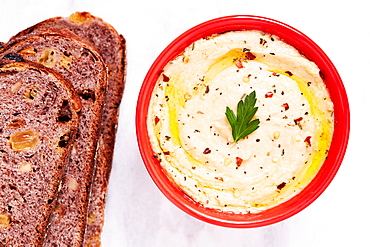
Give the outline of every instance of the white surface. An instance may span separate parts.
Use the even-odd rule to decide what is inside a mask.
[[[341,1],[247,0],[212,0],[208,1],[194,0],[181,1],[161,0],[137,0],[133,1],[95,0],[34,1],[20,0],[5,1],[0,0],[0,41],[7,41],[10,36],[31,25],[48,18],[56,16],[66,16],[76,11],[88,11],[112,24],[127,39],[127,50],[128,68],[126,89],[122,104],[115,156],[106,211],[106,221],[103,237],[103,246],[148,246],[155,247],[178,246],[212,246],[285,247],[370,246],[370,238],[368,234],[370,230],[369,189],[370,160],[369,156],[370,138],[369,126],[370,120],[369,108],[370,83],[368,77],[370,70],[370,50],[365,46],[369,44],[370,36],[368,6],[364,0]],[[302,212],[280,223],[267,227],[252,229],[229,229],[206,224],[187,215],[171,204],[161,193],[154,184],[145,169],[138,150],[135,132],[135,112],[137,96],[146,73],[157,56],[176,37],[193,26],[213,18],[235,14],[259,15],[283,21],[303,32],[316,42],[327,54],[338,69],[347,91],[351,108],[351,134],[348,149],[342,166],[333,182],[320,198]]]

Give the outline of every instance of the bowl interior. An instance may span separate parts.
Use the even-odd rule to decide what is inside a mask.
[[[157,58],[148,72],[143,83],[138,99],[136,121],[136,125],[138,142],[143,161],[151,177],[163,194],[175,205],[190,215],[206,222],[222,226],[243,228],[264,226],[284,220],[301,211],[310,204],[323,192],[333,179],[340,166],[346,150],[349,133],[349,108],[346,93],[340,77],[335,67],[323,51],[307,36],[295,29],[283,23],[271,19],[255,16],[228,16],[211,20],[194,27],[182,34],[169,45]],[[320,69],[334,105],[335,123],[332,143],[326,160],[316,176],[304,190],[286,202],[257,214],[237,214],[221,212],[206,208],[193,201],[170,181],[162,170],[161,166],[155,158],[149,140],[146,122],[149,103],[153,89],[163,67],[178,55],[187,47],[197,40],[213,34],[239,30],[259,30],[276,35],[297,49],[306,57],[316,63]]]

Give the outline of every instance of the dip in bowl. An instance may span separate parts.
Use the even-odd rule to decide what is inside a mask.
[[[235,227],[253,227],[271,224],[284,219],[298,212],[315,200],[329,184],[338,169],[344,154],[349,132],[349,116],[347,99],[339,75],[328,58],[315,43],[298,31],[284,24],[265,18],[250,16],[231,16],[208,21],[187,31],[167,47],[154,63],[146,77],[139,96],[137,112],[137,130],[139,146],[145,164],[151,176],[159,188],[175,205],[196,218],[219,225]],[[244,116],[248,118],[244,122],[239,120]],[[246,136],[241,132],[248,132]]]

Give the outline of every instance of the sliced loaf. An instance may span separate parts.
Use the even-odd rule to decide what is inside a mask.
[[[86,225],[88,201],[93,174],[94,160],[99,132],[102,108],[107,84],[107,70],[101,57],[94,47],[68,30],[52,29],[25,37],[7,45],[3,54],[21,54],[25,59],[39,63],[56,71],[72,82],[76,92],[80,95],[82,103],[82,109],[80,113],[80,124],[69,162],[66,167],[62,185],[59,192],[56,207],[51,216],[45,241],[45,246],[81,246]]]
[[[67,18],[59,17],[49,19],[35,25],[23,31],[12,37],[9,43],[16,42],[20,39],[34,34],[40,32],[45,29],[56,28],[71,30],[81,37],[87,40],[95,46],[102,56],[109,69],[107,96],[103,110],[101,132],[96,158],[96,169],[90,197],[88,223],[85,236],[85,246],[99,246],[100,242],[100,236],[104,220],[104,207],[106,199],[106,195],[112,163],[116,132],[118,123],[119,108],[123,93],[125,81],[126,65],[126,48],[124,36],[118,34],[112,26],[101,19],[86,12],[76,12]]]
[[[47,222],[54,203],[57,190],[61,180],[64,165],[68,159],[78,125],[78,117],[77,113],[81,108],[80,100],[73,90],[71,85],[60,76],[42,66],[4,60],[0,60],[0,195],[0,246],[40,246],[44,238]]]

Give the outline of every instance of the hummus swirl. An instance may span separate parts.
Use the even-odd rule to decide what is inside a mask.
[[[275,36],[258,31],[236,31],[217,35],[196,41],[180,55],[166,65],[155,86],[149,107],[147,125],[153,151],[170,179],[190,197],[195,201],[209,208],[237,213],[256,213],[274,206],[287,200],[301,191],[314,177],[325,160],[331,142],[333,130],[333,106],[317,66],[303,56],[294,48]],[[236,113],[237,102],[252,91],[256,92],[258,110],[254,118],[260,120],[260,127],[244,139],[234,143],[231,128],[225,115],[227,105]]]

